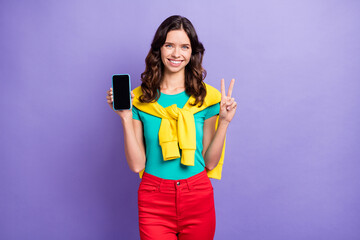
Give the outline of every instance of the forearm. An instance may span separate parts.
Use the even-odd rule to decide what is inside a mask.
[[[135,172],[139,172],[145,168],[145,154],[144,149],[141,148],[139,143],[136,138],[133,124],[132,119],[122,119],[123,130],[124,138],[124,142],[125,154],[127,161],[128,164],[131,170]]]
[[[218,127],[211,142],[208,147],[204,156],[205,164],[206,168],[210,170],[211,170],[217,166],[221,157],[222,152],[224,144],[226,133],[229,124],[230,123],[226,121],[222,121],[219,118],[219,122]]]

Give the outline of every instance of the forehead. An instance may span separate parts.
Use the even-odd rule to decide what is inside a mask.
[[[168,42],[180,44],[190,44],[190,40],[186,33],[183,29],[178,29],[180,30],[173,30],[167,33],[166,42]]]

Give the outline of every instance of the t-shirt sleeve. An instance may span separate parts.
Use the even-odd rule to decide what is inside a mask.
[[[216,103],[218,104],[215,104],[205,109],[208,111],[206,112],[205,119],[207,119],[218,114],[219,114],[220,108],[220,103]]]
[[[136,120],[140,120],[139,111],[135,106],[132,106],[132,118]]]

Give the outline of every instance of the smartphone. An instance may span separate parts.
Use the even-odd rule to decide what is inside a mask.
[[[132,109],[131,108],[131,88],[130,75],[128,74],[114,74],[112,77],[113,100],[113,109],[117,111],[118,110]]]

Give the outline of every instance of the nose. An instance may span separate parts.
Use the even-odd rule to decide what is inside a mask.
[[[172,53],[172,57],[177,58],[181,57],[180,56],[179,49],[178,47],[175,47]]]

